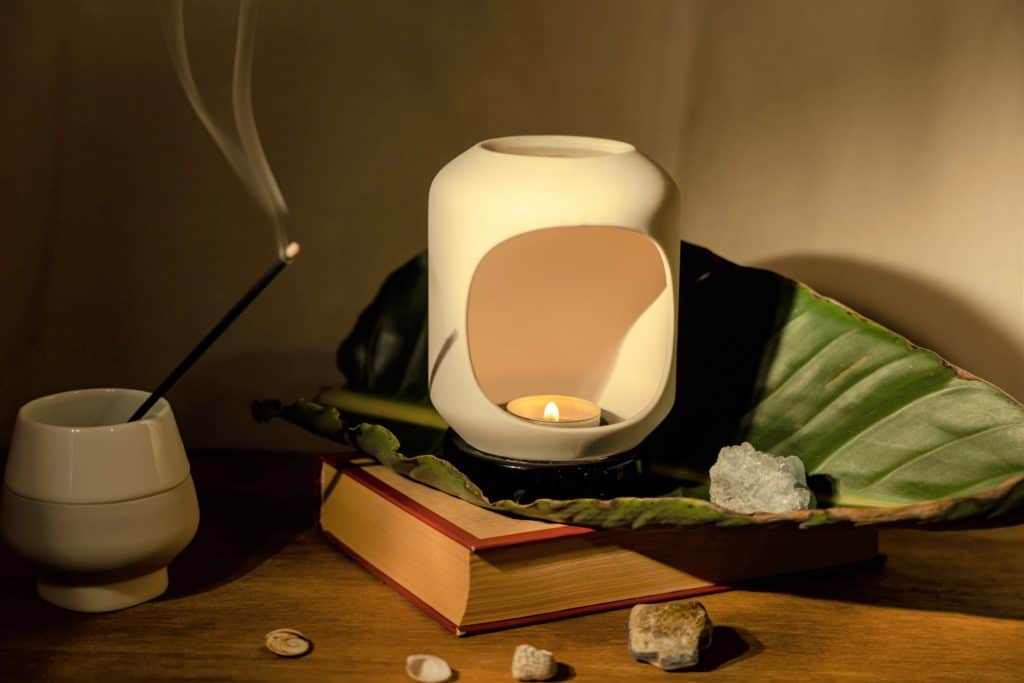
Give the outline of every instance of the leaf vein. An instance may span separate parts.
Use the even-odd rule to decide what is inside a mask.
[[[887,479],[896,472],[915,463],[945,450],[950,447],[993,433],[999,432],[1011,428],[1024,426],[1024,422],[1015,422],[988,428],[959,437],[918,454],[883,473],[879,476],[863,485],[860,489],[865,490],[876,486]]]
[[[937,397],[953,391],[968,389],[973,389],[974,387],[959,384],[947,387],[940,390],[928,393],[918,397],[900,406],[885,416],[867,426],[840,444],[819,463],[815,466],[814,471],[821,471],[821,468],[839,453],[863,437],[910,408],[929,399]]]
[[[809,425],[843,397],[860,384],[868,380],[889,366],[904,359],[898,356],[880,365],[845,389],[837,394],[829,401],[824,405],[801,426],[796,430],[766,450],[772,452],[799,434]]]
[[[798,374],[836,342],[849,335],[859,331],[856,327],[846,331],[832,338],[818,349],[813,352],[811,356],[796,368],[777,386],[758,400],[743,417],[743,421],[752,414],[768,400],[776,394]]]
[[[1004,482],[1015,474],[1014,469],[1000,474],[976,480],[969,484],[963,486],[951,492],[944,494],[945,499],[958,497],[961,493],[982,484],[991,484],[986,486],[975,494],[988,490]]]

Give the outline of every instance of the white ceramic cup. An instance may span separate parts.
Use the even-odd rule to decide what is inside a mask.
[[[27,403],[19,410],[6,468],[0,510],[0,532],[12,547],[39,569],[38,592],[47,601],[75,611],[100,612],[130,607],[163,594],[168,584],[167,565],[192,539],[198,527],[198,505],[185,451],[168,401],[161,399],[140,421],[125,422],[149,393],[130,389],[86,389],[47,396]]]

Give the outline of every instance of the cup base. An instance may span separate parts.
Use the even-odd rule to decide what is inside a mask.
[[[37,592],[42,599],[60,607],[77,612],[96,613],[114,611],[134,606],[152,599],[164,593],[168,586],[168,568],[164,567],[154,572],[130,579],[104,584],[86,585],[51,583],[43,579],[37,580]]]

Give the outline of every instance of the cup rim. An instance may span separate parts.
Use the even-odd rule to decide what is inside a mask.
[[[41,396],[22,405],[18,412],[18,419],[36,427],[64,432],[119,431],[129,429],[138,424],[157,420],[171,414],[170,403],[162,396],[143,418],[133,422],[127,421],[101,425],[72,425],[56,424],[42,419],[33,413],[38,411],[47,404],[58,400],[72,398],[83,398],[87,396],[120,394],[138,397],[139,405],[151,395],[150,391],[113,387],[98,387],[72,390]]]

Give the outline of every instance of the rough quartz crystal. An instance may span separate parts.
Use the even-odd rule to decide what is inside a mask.
[[[557,663],[552,653],[546,650],[539,649],[527,644],[521,644],[515,648],[512,666],[512,674],[514,678],[523,681],[542,681],[552,679],[557,674]]]
[[[703,605],[697,601],[676,601],[668,603],[635,605],[631,610],[628,623],[628,641],[630,654],[637,660],[647,662],[667,671],[691,667],[698,663],[700,651],[711,644],[713,625]]]
[[[710,494],[711,502],[731,510],[742,513],[767,512],[784,512],[812,508],[815,504],[814,496],[807,486],[805,468],[801,460],[795,456],[782,457],[758,451],[748,442],[737,446],[724,447],[720,450],[717,461],[710,469]]]

